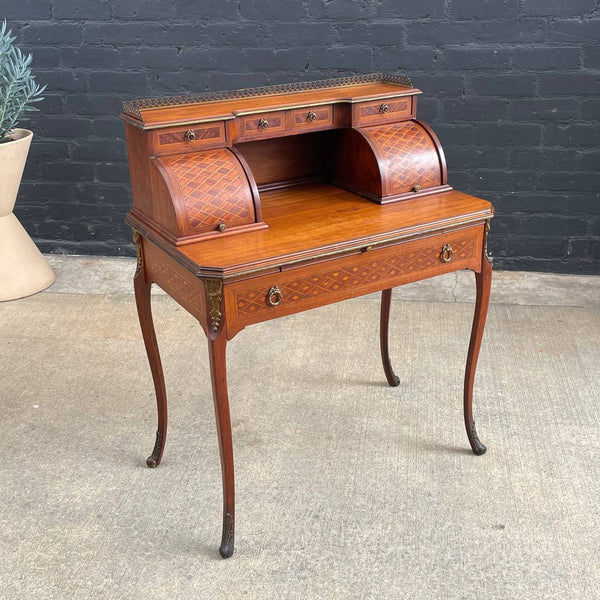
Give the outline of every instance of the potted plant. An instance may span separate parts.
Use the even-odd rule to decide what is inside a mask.
[[[27,111],[38,110],[32,105],[42,99],[41,95],[45,88],[38,85],[30,71],[31,55],[26,56],[12,44],[15,39],[7,29],[6,20],[0,26],[0,300],[10,300],[33,294],[49,286],[54,280],[54,273],[31,239],[12,212],[16,198],[33,134],[28,130],[15,127]]]

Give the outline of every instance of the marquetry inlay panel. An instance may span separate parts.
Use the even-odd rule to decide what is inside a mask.
[[[380,259],[376,253],[369,255],[361,255],[362,260],[357,260],[355,265],[347,265],[336,269],[330,268],[322,272],[316,272],[312,275],[279,283],[283,305],[335,293],[350,288],[357,289],[375,282],[392,281],[400,275],[426,271],[440,267],[440,271],[445,268],[440,259],[441,244],[437,243],[430,246],[414,249],[398,250],[397,254],[382,253]],[[241,291],[236,294],[236,310],[238,315],[251,314],[272,309],[267,300],[267,291],[263,286]],[[454,262],[472,258],[476,250],[476,237],[470,236],[452,243]]]
[[[178,187],[185,212],[188,233],[216,229],[219,224],[223,223],[228,227],[246,224],[254,222],[254,209],[252,196],[247,178],[240,163],[232,152],[225,148],[217,149],[166,157],[162,159],[164,164],[168,166],[172,178]]]
[[[416,186],[422,189],[441,185],[441,169],[439,156],[436,148],[431,138],[423,128],[412,120],[406,122],[370,127],[361,130],[374,144],[382,159],[380,163],[382,168],[386,173],[385,177],[387,188],[387,196],[411,191]]]

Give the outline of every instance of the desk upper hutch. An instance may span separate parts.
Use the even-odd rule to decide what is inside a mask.
[[[392,287],[464,268],[475,272],[477,297],[464,383],[464,420],[469,441],[475,455],[487,450],[477,437],[472,416],[473,381],[489,300],[492,267],[485,248],[492,210],[491,203],[454,190],[448,184],[445,158],[440,142],[430,127],[416,119],[418,91],[406,77],[376,74],[349,78],[180,97],[125,102],[122,118],[125,122],[134,206],[126,219],[133,229],[139,258],[134,283],[138,311],[157,396],[158,424],[155,447],[146,464],[153,468],[160,463],[166,439],[167,413],[165,384],[151,314],[150,287],[155,282],[198,319],[207,336],[223,483],[222,557],[232,556],[234,544],[234,493],[233,450],[226,373],[226,344],[245,326],[381,290],[380,341],[384,373],[392,387],[400,382],[392,369],[388,349],[388,328]]]

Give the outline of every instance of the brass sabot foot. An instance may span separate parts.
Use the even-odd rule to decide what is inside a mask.
[[[155,445],[152,454],[147,458],[146,463],[149,468],[156,468],[160,463],[162,453],[163,443],[163,438],[160,432],[157,430]]]

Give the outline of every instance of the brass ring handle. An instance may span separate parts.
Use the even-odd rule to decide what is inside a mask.
[[[280,304],[283,298],[280,288],[276,284],[276,286],[271,287],[267,293],[267,303],[271,306],[276,306]]]
[[[258,122],[258,127],[262,129],[266,129],[269,127],[269,123],[267,119],[263,118],[261,118]]]
[[[317,115],[315,111],[310,111],[307,115],[307,120],[313,122],[311,121],[315,121],[317,119]]]
[[[441,262],[446,263],[450,262],[452,260],[454,252],[452,247],[451,244],[445,244],[442,248],[442,249],[440,253],[440,258]]]
[[[196,135],[194,130],[190,129],[191,130],[187,130],[184,135],[184,139],[188,142],[194,141],[196,139]]]
[[[379,109],[380,114],[381,113],[384,114],[389,112],[389,107],[387,103],[382,103]]]

